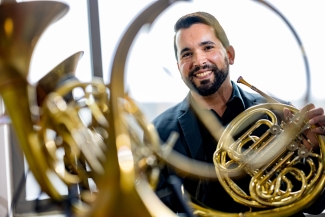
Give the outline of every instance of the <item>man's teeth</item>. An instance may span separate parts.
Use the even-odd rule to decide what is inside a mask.
[[[207,71],[200,73],[196,74],[197,77],[202,77],[207,75],[211,73],[211,71]]]

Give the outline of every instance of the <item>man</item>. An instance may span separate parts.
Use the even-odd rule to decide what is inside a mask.
[[[179,138],[175,144],[174,150],[190,158],[200,161],[212,163],[212,155],[216,149],[217,143],[205,126],[195,113],[192,107],[197,107],[204,111],[209,109],[220,122],[223,126],[227,126],[236,116],[248,108],[258,104],[267,102],[265,98],[256,93],[249,93],[243,90],[230,80],[229,71],[229,65],[234,64],[235,56],[235,49],[230,45],[226,35],[216,18],[209,14],[204,12],[196,12],[182,17],[177,21],[174,27],[175,32],[174,43],[175,56],[177,61],[177,65],[183,80],[190,90],[189,94],[183,101],[159,115],[153,122],[157,129],[161,139],[166,142],[172,131],[178,132]],[[214,209],[226,212],[248,212],[250,208],[235,202],[226,192],[218,182],[214,182],[207,180],[197,180],[184,177],[181,177],[182,183],[186,191],[196,200]],[[302,109],[302,113],[306,113],[306,119],[317,126],[315,129],[306,131],[307,139],[304,143],[307,147],[311,144],[319,144],[313,133],[325,135],[325,131],[322,126],[325,126],[325,118],[323,108],[315,108],[314,104],[309,104]],[[172,168],[166,167],[161,172],[160,182],[157,189],[157,194],[161,196],[161,192],[169,186],[168,180],[170,176],[175,174]],[[167,197],[161,199],[175,212],[180,213],[184,212],[184,207],[180,206],[176,198],[171,195]],[[324,208],[319,206],[309,212],[315,214],[320,213]],[[240,181],[243,183],[249,183],[249,177]],[[284,110],[285,116],[290,116],[289,110]],[[295,216],[304,216],[301,212]]]

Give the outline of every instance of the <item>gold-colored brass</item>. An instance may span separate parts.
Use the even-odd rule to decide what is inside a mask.
[[[153,151],[161,148],[158,137],[151,125],[148,125],[135,103],[124,94],[123,83],[117,84],[111,79],[112,85],[105,85],[101,79],[94,78],[91,82],[80,82],[76,79],[61,83],[62,79],[70,73],[74,74],[81,53],[76,53],[61,63],[40,80],[35,88],[37,102],[31,102],[28,90],[29,85],[27,81],[30,59],[38,39],[47,26],[66,13],[68,9],[67,5],[62,3],[49,1],[2,4],[0,8],[0,92],[22,148],[30,168],[42,190],[54,200],[63,202],[64,196],[59,193],[51,179],[53,175],[59,177],[68,188],[78,187],[80,191],[76,204],[72,201],[73,212],[77,216],[176,216],[158,198],[153,192],[159,176],[159,161]],[[170,5],[170,1],[164,0],[153,4],[135,27],[139,30],[144,21],[152,22],[154,17]],[[31,114],[30,108],[39,106],[39,117],[36,122],[31,117],[36,114]],[[146,143],[150,144],[150,149],[137,134],[137,128],[143,129],[146,139]],[[135,125],[131,127],[129,120],[134,119]],[[92,180],[95,186],[90,186],[89,180]],[[121,85],[117,89],[114,85]]]
[[[125,115],[129,114],[134,117],[144,131],[147,142],[152,146],[159,147],[159,140],[152,125],[148,125],[141,117],[135,114],[141,114],[140,111],[126,96],[124,88],[124,69],[128,52],[131,45],[135,37],[144,24],[151,24],[161,12],[173,3],[173,1],[164,0],[160,0],[155,2],[139,15],[131,25],[122,38],[115,54],[111,72],[110,89],[109,111],[108,119],[110,124],[108,141],[109,143],[105,166],[104,164],[105,174],[97,184],[99,190],[97,202],[91,207],[91,212],[86,216],[139,216],[143,217],[160,216],[176,216],[176,214],[169,210],[158,198],[153,192],[148,182],[148,178],[144,173],[140,173],[138,168],[144,168],[136,162],[137,158],[149,158],[156,155],[150,155],[152,150],[149,151],[149,155],[142,153],[139,157],[134,153],[142,148],[146,149],[145,145],[141,148],[142,138],[135,139],[135,134],[132,134],[133,128],[125,123],[130,123],[129,121],[125,122]]]
[[[323,190],[325,183],[324,178],[324,157],[325,143],[321,136],[316,135],[320,145],[318,150],[307,150],[303,144],[301,133],[305,130],[311,127],[302,114],[295,107],[277,102],[275,104],[273,99],[249,84],[240,77],[239,82],[245,84],[264,96],[272,102],[254,106],[246,110],[236,117],[225,129],[220,139],[216,150],[214,154],[214,163],[219,180],[221,184],[230,196],[237,202],[253,208],[260,208],[264,211],[241,213],[242,216],[289,216],[301,211],[312,204],[317,198]],[[249,187],[249,192],[246,192],[237,185],[236,180],[232,178],[234,174],[242,174],[244,173],[252,177]],[[198,215],[207,216],[238,216],[238,213],[225,213],[207,210],[193,204],[192,205],[198,209],[196,211]],[[293,117],[288,118],[278,121],[278,118],[283,118],[283,108],[289,109],[294,114]],[[308,175],[297,166],[302,163],[310,169]],[[263,126],[268,129],[258,136],[254,131]],[[298,183],[297,189],[293,189],[293,181]]]
[[[101,79],[95,79],[90,82],[81,82],[76,79],[72,79],[65,82],[50,93],[48,95],[42,104],[40,120],[38,124],[39,139],[44,142],[44,146],[43,150],[47,157],[47,162],[49,166],[67,186],[69,188],[78,187],[80,196],[80,200],[76,200],[71,204],[75,214],[84,214],[89,211],[89,207],[96,199],[97,190],[95,186],[91,186],[90,180],[96,185],[97,181],[105,173],[103,165],[107,160],[106,156],[109,124],[107,118],[109,110],[107,106],[108,102],[108,97],[105,86]],[[77,89],[80,95],[77,97],[72,93]],[[60,157],[59,153],[65,153]]]
[[[64,60],[43,77],[36,85],[37,104],[41,106],[39,120],[37,123],[38,137],[44,145],[43,152],[47,158],[47,162],[52,171],[67,185],[68,189],[73,188],[77,188],[80,193],[80,200],[77,200],[72,204],[75,212],[87,212],[87,204],[91,203],[96,197],[89,182],[94,180],[97,173],[103,173],[102,162],[106,160],[104,152],[106,147],[104,143],[105,139],[105,131],[102,126],[107,127],[108,123],[104,117],[100,116],[103,111],[107,109],[107,95],[105,85],[99,80],[88,83],[81,83],[74,76],[77,64],[84,52],[77,52]],[[78,100],[74,95],[75,90],[79,91]],[[93,120],[88,116],[93,116],[96,118]],[[93,172],[88,172],[88,166]],[[86,118],[84,113],[87,113]]]
[[[47,166],[46,159],[42,151],[42,146],[37,138],[37,134],[33,126],[30,110],[30,103],[27,89],[28,85],[27,79],[31,56],[35,46],[39,38],[48,26],[63,16],[69,10],[66,4],[58,2],[40,2],[5,3],[0,5],[0,94],[3,99],[5,107],[15,131],[30,168],[43,191],[47,193],[52,198],[58,200],[62,198],[49,178],[51,171]]]
[[[269,103],[279,103],[279,102],[265,93],[258,89],[254,86],[250,84],[246,81],[244,80],[242,76],[241,76],[237,79],[237,83],[241,83],[245,85],[258,93],[267,99]]]
[[[36,92],[37,102],[38,106],[42,106],[42,104],[47,95],[52,92],[59,87],[58,86],[58,85],[62,85],[62,83],[66,80],[75,76],[75,72],[77,67],[77,65],[84,52],[83,51],[79,51],[67,58],[63,61],[60,63],[38,81],[36,87]]]

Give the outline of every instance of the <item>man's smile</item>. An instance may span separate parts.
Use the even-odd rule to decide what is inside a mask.
[[[203,78],[207,77],[213,73],[210,69],[209,71],[200,72],[195,74],[194,76],[198,78]]]

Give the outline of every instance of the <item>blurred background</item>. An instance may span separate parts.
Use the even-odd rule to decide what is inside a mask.
[[[179,17],[189,12],[204,11],[214,14],[225,30],[231,43],[234,47],[236,52],[235,64],[230,67],[230,76],[234,81],[240,76],[261,90],[273,96],[290,101],[299,108],[306,104],[306,94],[308,93],[308,102],[312,102],[318,107],[325,107],[324,72],[324,61],[325,39],[324,23],[325,17],[323,0],[308,1],[304,0],[272,0],[266,1],[279,11],[290,23],[300,39],[303,46],[299,45],[293,32],[279,15],[260,2],[252,0],[193,0],[176,2],[161,14],[151,26],[144,26],[137,36],[130,50],[126,67],[125,86],[131,97],[139,104],[149,121],[167,108],[183,100],[188,91],[180,77],[177,67],[173,47],[173,25]],[[80,81],[89,81],[94,76],[102,76],[106,83],[110,82],[110,73],[115,52],[121,38],[134,19],[147,7],[152,4],[155,0],[120,0],[116,1],[98,0],[98,13],[99,27],[96,42],[101,48],[94,51],[90,41],[94,40],[89,19],[89,9],[94,1],[88,0],[64,0],[70,7],[69,13],[49,27],[42,36],[35,48],[30,67],[29,82],[33,85],[60,62],[77,51],[85,51],[79,63],[75,74]],[[3,160],[5,165],[4,173],[0,172],[6,185],[0,187],[0,214],[11,201],[10,181],[10,163],[7,159],[11,151],[3,146],[0,151],[4,156]],[[28,174],[25,200],[29,201],[39,198],[39,189],[32,176]],[[95,52],[99,53],[98,58],[93,58]],[[8,131],[2,130],[4,137]],[[62,188],[62,193],[66,194],[66,189]]]
[[[325,19],[323,0],[308,1],[302,0],[272,0],[266,1],[279,11],[289,22],[294,29],[300,39],[304,49],[308,63],[311,89],[307,90],[307,71],[301,48],[291,30],[280,16],[258,1],[250,0],[193,0],[177,2],[162,13],[155,21],[152,26],[144,26],[139,33],[130,50],[126,67],[126,86],[131,96],[146,108],[147,104],[152,109],[160,104],[173,104],[183,99],[187,93],[187,88],[181,80],[177,67],[173,49],[173,25],[179,17],[189,12],[200,11],[206,11],[216,16],[225,30],[231,43],[234,47],[236,52],[235,64],[230,68],[231,79],[235,80],[241,75],[250,83],[269,94],[290,101],[298,107],[304,106],[307,91],[309,91],[309,101],[313,102],[318,106],[323,106],[325,101],[325,94],[323,88],[323,57],[322,52],[325,48],[323,25]],[[47,29],[38,43],[33,56],[30,71],[30,82],[35,83],[59,62],[73,53],[80,50],[86,51],[79,63],[76,75],[81,80],[88,80],[92,78],[89,44],[87,5],[86,0],[67,0],[70,10],[67,15]],[[134,1],[126,0],[114,1],[98,0],[103,78],[105,82],[109,82],[112,62],[120,38],[135,18],[147,7],[155,1],[151,0],[140,0]],[[156,112],[148,111],[149,121],[155,116]]]

